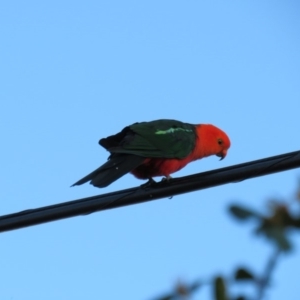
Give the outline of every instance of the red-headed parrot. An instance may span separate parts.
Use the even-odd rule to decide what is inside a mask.
[[[140,179],[151,179],[156,176],[164,176],[169,179],[171,174],[182,168],[192,161],[212,155],[216,155],[224,159],[230,146],[230,140],[226,133],[213,125],[207,124],[193,124],[185,123],[175,120],[161,119],[155,121],[135,123],[126,127],[119,133],[100,139],[99,144],[111,153],[107,162],[91,173],[72,185],[80,185],[89,181],[93,185],[97,187],[105,187],[129,172]]]

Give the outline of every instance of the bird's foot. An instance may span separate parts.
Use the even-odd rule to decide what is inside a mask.
[[[169,175],[167,176],[162,178],[161,182],[170,182],[172,179],[173,178]]]
[[[158,183],[152,178],[148,178],[150,179],[145,183],[140,186],[143,188],[152,187]]]

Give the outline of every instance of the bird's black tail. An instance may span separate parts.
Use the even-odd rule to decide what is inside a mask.
[[[79,185],[83,184],[89,181],[94,186],[102,188],[107,186],[127,173],[134,169],[142,163],[146,158],[134,155],[126,154],[113,154],[107,162],[89,174],[72,185],[72,186]]]

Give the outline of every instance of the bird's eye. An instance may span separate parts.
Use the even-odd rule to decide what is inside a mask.
[[[223,144],[223,140],[222,139],[218,139],[218,144],[221,145]]]

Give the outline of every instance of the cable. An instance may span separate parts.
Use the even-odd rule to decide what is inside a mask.
[[[169,197],[185,193],[212,187],[228,183],[234,183],[255,177],[268,175],[276,172],[280,172],[295,168],[300,167],[300,151],[293,152],[271,157],[223,168],[210,171],[173,179],[156,183],[146,186],[141,186],[119,191],[76,200],[39,208],[26,210],[16,213],[5,215],[0,217],[0,232],[8,231],[66,218],[82,215],[86,215],[94,212],[155,200],[160,198]]]

